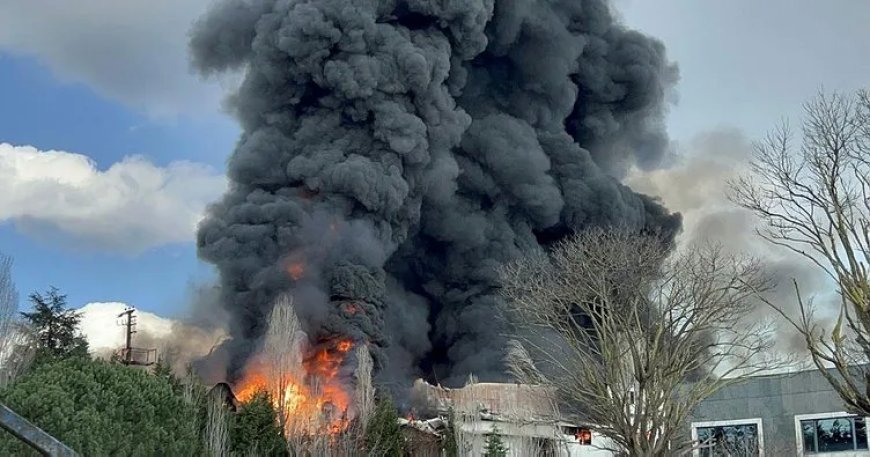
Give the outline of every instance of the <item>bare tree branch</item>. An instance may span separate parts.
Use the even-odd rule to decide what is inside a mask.
[[[304,340],[304,334],[299,321],[293,308],[293,297],[285,294],[280,296],[276,299],[268,321],[268,327],[265,338],[263,352],[265,364],[268,368],[268,389],[274,397],[276,409],[279,413],[278,419],[282,430],[288,435],[293,434],[297,431],[290,429],[302,425],[288,423],[296,417],[289,414],[294,405],[287,404],[295,397],[291,389],[298,389],[298,383],[304,378],[304,372],[302,364],[302,344]]]
[[[356,379],[356,383],[354,403],[357,421],[360,425],[360,431],[364,435],[366,425],[370,419],[374,411],[375,405],[375,391],[372,380],[373,361],[367,345],[359,345],[355,352],[357,360]]]
[[[833,328],[824,328],[814,316],[809,302],[802,297],[797,283],[795,287],[800,316],[789,316],[782,303],[768,303],[780,312],[803,336],[813,362],[854,413],[870,414],[868,358],[870,354],[870,93],[861,90],[853,96],[821,93],[805,104],[800,149],[791,148],[791,133],[785,128],[776,129],[765,142],[757,144],[749,175],[731,183],[731,200],[752,212],[764,223],[758,234],[769,242],[799,254],[814,264],[835,282],[841,301],[838,316]]]
[[[773,342],[769,326],[763,322],[752,322],[747,318],[757,303],[756,293],[767,290],[771,285],[754,260],[725,255],[719,247],[701,247],[669,257],[667,247],[660,238],[597,229],[581,233],[555,247],[549,255],[523,259],[502,268],[502,292],[506,298],[519,337],[508,349],[508,365],[513,375],[523,382],[548,385],[554,389],[564,413],[591,426],[614,442],[620,451],[635,456],[668,456],[691,450],[696,444],[684,433],[685,422],[697,404],[724,386],[781,365],[768,354]]]
[[[34,335],[24,324],[17,319],[18,314],[19,296],[12,277],[12,269],[13,261],[11,257],[0,253],[0,388],[14,381],[16,377],[25,371],[34,357],[35,347]]]
[[[208,454],[212,457],[230,457],[229,444],[229,412],[225,404],[225,400],[222,391],[213,391],[206,399],[206,421],[204,433],[204,443]]]

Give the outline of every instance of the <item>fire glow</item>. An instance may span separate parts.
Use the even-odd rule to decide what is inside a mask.
[[[360,310],[359,306],[358,306],[354,303],[346,303],[343,308],[346,313],[350,315],[354,315],[358,313]]]
[[[293,280],[297,280],[301,279],[305,272],[305,264],[302,262],[293,262],[287,266],[287,272]]]
[[[244,377],[234,386],[238,400],[245,402],[261,391],[269,391],[273,404],[282,416],[287,427],[286,433],[302,433],[310,435],[325,433],[336,434],[347,428],[351,414],[351,396],[339,376],[340,369],[354,345],[352,341],[347,339],[338,339],[323,343],[309,351],[303,362],[304,375],[300,378],[288,374],[280,381],[269,382],[269,368],[261,363],[249,365]]]

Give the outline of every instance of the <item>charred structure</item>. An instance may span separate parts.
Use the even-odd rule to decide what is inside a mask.
[[[547,248],[548,244],[588,225],[613,225],[674,235],[681,221],[651,198],[633,192],[618,181],[628,166],[654,167],[664,155],[667,141],[662,125],[666,96],[678,76],[661,43],[619,24],[605,0],[222,0],[194,26],[191,43],[194,64],[204,75],[241,69],[245,79],[228,103],[244,130],[229,161],[230,191],[210,209],[198,232],[199,256],[218,267],[222,290],[221,304],[232,316],[230,340],[203,363],[224,364],[231,381],[248,362],[264,332],[266,317],[277,294],[291,292],[303,328],[313,344],[348,340],[369,345],[382,379],[407,383],[419,375],[454,384],[472,372],[486,381],[501,378],[504,343],[501,334],[495,268],[507,260]]]

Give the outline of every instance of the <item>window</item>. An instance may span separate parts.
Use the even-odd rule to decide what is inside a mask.
[[[577,440],[578,444],[583,445],[592,445],[592,433],[590,428],[582,427],[575,427],[563,427],[562,430],[565,435],[573,436]]]
[[[831,413],[828,414],[797,416],[796,421],[800,438],[799,442],[805,455],[833,452],[863,450],[868,450],[868,440],[866,426],[866,421],[865,417],[852,416],[845,413]]]
[[[692,423],[693,440],[698,444],[698,448],[695,452],[696,457],[750,457],[763,456],[763,444],[761,419],[745,419],[741,420],[721,421]]]
[[[575,435],[575,437],[580,445],[592,445],[592,434],[590,429],[586,428],[580,428]]]

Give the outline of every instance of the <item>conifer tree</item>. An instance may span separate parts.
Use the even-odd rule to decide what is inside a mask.
[[[164,380],[150,375],[144,371],[85,357],[68,357],[43,361],[8,387],[0,390],[0,401],[25,418],[77,451],[82,456],[200,456],[200,440],[196,430],[187,425],[196,421],[197,407],[189,404]],[[34,456],[38,455],[8,433],[0,433],[0,456]]]
[[[484,457],[507,457],[508,449],[504,443],[499,432],[498,428],[494,427],[492,432],[487,437],[484,454]]]
[[[43,294],[36,292],[30,294],[29,299],[34,308],[34,312],[22,312],[21,314],[36,335],[37,347],[37,361],[41,361],[72,356],[86,356],[88,352],[88,343],[79,332],[80,314],[74,310],[67,309],[66,295],[61,293],[58,288],[52,287]]]
[[[266,390],[258,392],[246,402],[242,404],[231,426],[230,435],[231,448],[234,455],[287,456],[287,445],[277,420],[278,416],[270,394]]]
[[[153,374],[159,378],[170,379],[173,377],[173,373],[171,369],[164,356],[160,355],[155,363],[153,369]]]
[[[375,410],[366,428],[365,444],[369,456],[382,457],[402,457],[404,449],[404,439],[398,421],[398,412],[391,398],[387,395],[379,395],[376,401]]]

